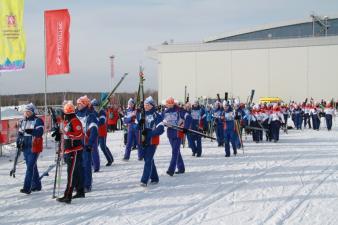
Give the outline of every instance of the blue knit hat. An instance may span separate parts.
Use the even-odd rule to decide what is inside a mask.
[[[128,101],[128,105],[133,104],[134,106],[135,102],[131,97]]]
[[[36,108],[34,104],[32,103],[30,103],[26,105],[24,109],[25,112],[28,111],[32,112],[34,115],[36,112]]]
[[[145,104],[149,104],[153,106],[155,106],[155,103],[152,97],[153,96],[150,96],[146,98],[144,102]]]
[[[99,106],[99,102],[94,98],[91,102],[91,105],[94,106]]]

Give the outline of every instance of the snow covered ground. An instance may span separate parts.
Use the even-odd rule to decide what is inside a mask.
[[[29,195],[19,193],[24,178],[25,164],[19,164],[16,179],[9,177],[14,151],[14,146],[5,146],[5,156],[0,159],[0,224],[139,224],[237,224],[338,224],[338,120],[330,133],[324,128],[320,131],[306,130],[289,130],[288,134],[282,133],[280,143],[253,143],[249,137],[245,142],[245,154],[240,149],[238,157],[224,158],[224,149],[215,147],[217,143],[203,140],[203,158],[193,158],[188,147],[182,150],[186,166],[186,174],[169,177],[166,173],[171,153],[170,146],[164,134],[161,139],[161,144],[158,148],[155,157],[160,179],[160,184],[145,188],[138,186],[144,163],[137,161],[136,152],[132,152],[131,160],[127,163],[121,160],[123,154],[122,133],[109,134],[108,145],[113,152],[115,162],[112,167],[104,167],[106,160],[101,156],[102,167],[100,172],[93,175],[93,191],[87,194],[85,199],[75,199],[71,205],[60,204],[51,198],[54,172],[43,179],[43,191]],[[55,160],[52,147],[55,144],[50,141],[49,148],[40,156],[38,164],[40,172],[44,170]]]

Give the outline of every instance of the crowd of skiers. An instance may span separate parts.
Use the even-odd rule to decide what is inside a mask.
[[[242,134],[251,134],[254,142],[258,143],[262,141],[265,133],[266,141],[278,142],[281,128],[286,132],[289,127],[287,118],[291,118],[296,129],[309,128],[320,130],[321,117],[325,117],[327,130],[332,130],[332,120],[335,116],[336,110],[331,102],[316,103],[312,101],[299,104],[294,103],[286,104],[275,103],[271,104],[245,104],[235,100],[216,101],[211,105],[200,104],[197,100],[193,102],[179,103],[172,97],[167,98],[164,106],[156,106],[155,102],[151,96],[145,99],[143,105],[137,106],[133,99],[129,99],[127,109],[123,112],[116,107],[102,108],[96,99],[90,100],[86,95],[77,99],[76,106],[71,101],[63,103],[63,111],[62,120],[59,125],[60,129],[55,131],[52,135],[56,141],[61,141],[64,160],[67,165],[67,183],[63,197],[57,198],[59,202],[71,203],[72,199],[85,197],[85,193],[90,192],[93,184],[92,173],[100,171],[100,163],[99,148],[103,153],[107,161],[106,166],[111,166],[115,159],[106,144],[108,130],[115,131],[117,127],[117,122],[119,118],[125,127],[125,151],[123,161],[129,161],[131,154],[131,150],[136,147],[138,160],[144,161],[144,167],[140,182],[140,185],[145,187],[149,184],[157,184],[159,180],[154,158],[155,153],[160,140],[159,136],[164,133],[164,128],[167,127],[167,137],[172,149],[171,159],[166,173],[170,176],[185,173],[185,165],[180,150],[181,146],[187,141],[193,157],[202,157],[202,134],[211,137],[215,134],[218,146],[224,148],[225,157],[231,157],[230,144],[233,150],[233,155],[237,155],[237,150],[243,147]],[[37,159],[43,148],[42,139],[44,125],[42,120],[36,116],[36,107],[31,103],[24,108],[24,119],[20,121],[17,145],[23,150],[27,168],[24,185],[20,191],[27,194],[41,190],[41,183],[37,166]],[[76,194],[72,195],[75,189]]]

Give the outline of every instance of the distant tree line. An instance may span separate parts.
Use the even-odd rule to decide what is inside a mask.
[[[1,100],[1,106],[15,106],[32,102],[37,106],[44,106],[45,102],[44,93],[38,93],[34,94],[30,94],[10,95],[6,95],[0,96]],[[97,98],[97,100],[101,100],[102,93],[96,92],[85,93],[75,92],[58,92],[54,93],[47,93],[47,105],[60,105],[66,100],[71,100],[75,105],[77,100],[80,96],[87,95],[91,99]],[[122,93],[115,93],[111,99],[111,103],[120,105],[125,106],[130,98],[134,98],[136,101],[137,92],[131,93],[124,92]],[[157,101],[158,94],[157,91],[152,90],[148,90],[144,92],[146,97],[150,95]]]

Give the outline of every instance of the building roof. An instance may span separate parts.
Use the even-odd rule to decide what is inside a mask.
[[[285,39],[263,40],[256,40],[243,42],[239,41],[229,42],[222,42],[200,43],[180,44],[162,45],[151,47],[147,49],[147,57],[157,60],[159,59],[159,54],[164,53],[171,53],[194,52],[217,51],[245,50],[254,49],[263,49],[270,48],[268,49],[279,48],[301,47],[316,46],[321,46],[338,45],[338,36],[326,36],[322,37],[301,38]]]
[[[226,32],[206,38],[202,41],[205,42],[212,42],[217,40],[235,36],[264,30],[275,28],[288,26],[306,23],[312,22],[313,20],[310,16],[309,18],[287,21],[274,23],[262,25],[254,27],[247,28],[235,31]],[[331,16],[327,17],[331,20],[332,19],[338,19],[338,15],[334,15],[336,16]]]

